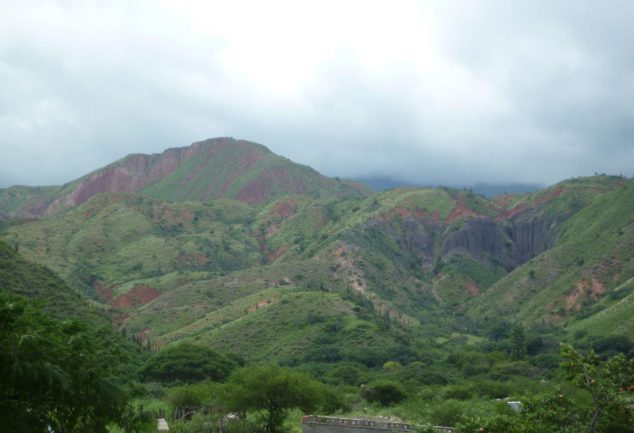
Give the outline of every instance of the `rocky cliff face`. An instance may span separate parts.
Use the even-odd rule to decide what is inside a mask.
[[[362,236],[373,240],[373,244],[382,244],[383,250],[393,257],[406,257],[415,258],[422,267],[428,269],[436,257],[444,258],[455,252],[467,254],[479,261],[494,263],[501,266],[508,272],[525,263],[529,260],[552,247],[555,240],[555,229],[565,218],[561,217],[557,220],[540,214],[533,209],[526,209],[510,218],[502,219],[478,215],[473,212],[463,217],[461,228],[455,228],[427,215],[409,215],[395,218],[383,217],[373,219],[367,222]]]
[[[462,229],[448,235],[444,240],[442,246],[441,253],[443,257],[451,252],[457,250],[466,252],[478,259],[487,257],[495,259],[499,263],[508,271],[526,262],[532,258],[552,247],[554,240],[554,230],[556,223],[553,219],[542,216],[535,215],[526,220],[515,218],[509,221],[496,221],[484,218],[467,221]]]
[[[185,160],[190,159],[197,149],[196,145],[188,148],[170,149],[159,155],[145,155],[139,154],[131,155],[117,162],[83,178],[76,187],[69,192],[65,193],[54,200],[44,212],[48,214],[53,213],[61,209],[75,207],[85,202],[93,196],[100,193],[115,192],[136,192],[147,185],[160,179],[171,173]]]
[[[416,260],[422,266],[431,266],[434,256],[435,241],[437,234],[437,225],[425,218],[407,217],[397,222],[387,219],[372,219],[366,223],[361,236],[370,239],[373,244],[381,249],[391,257],[409,257]],[[354,243],[359,241],[356,232],[349,240]]]
[[[441,249],[441,255],[446,256],[451,252],[457,250],[466,251],[474,257],[480,259],[487,255],[501,259],[508,266],[512,266],[508,261],[505,253],[505,242],[499,225],[490,219],[479,218],[478,219],[468,220],[461,229],[452,233],[445,237]]]
[[[555,239],[554,229],[558,222],[553,219],[548,217],[535,215],[521,221],[516,218],[512,219],[510,225],[506,227],[506,231],[513,244],[513,251],[514,259],[517,265],[525,263],[529,260],[552,247]]]

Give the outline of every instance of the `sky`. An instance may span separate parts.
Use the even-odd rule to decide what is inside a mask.
[[[548,185],[567,178],[602,173],[634,176],[634,1],[556,0],[320,1],[185,1],[28,1],[0,1],[0,188],[15,184],[46,185],[65,183],[131,153],[156,153],[211,137],[228,136],[262,143],[275,152],[331,176],[350,177],[388,177],[421,184],[469,185],[477,183],[526,183]]]

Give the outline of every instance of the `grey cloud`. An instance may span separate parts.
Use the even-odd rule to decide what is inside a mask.
[[[402,40],[409,50],[390,65],[369,65],[345,44],[353,33],[340,34],[342,41],[291,94],[280,94],[261,86],[275,77],[276,67],[243,59],[249,70],[232,70],[222,57],[230,45],[219,33],[204,34],[168,10],[143,2],[133,9],[116,2],[103,13],[95,6],[50,3],[29,15],[24,6],[7,9],[0,34],[0,187],[12,184],[60,184],[77,177],[129,153],[156,152],[209,137],[226,135],[260,142],[280,154],[334,176],[351,177],[386,176],[423,184],[525,183],[551,183],[567,177],[603,172],[634,175],[634,46],[628,17],[634,16],[632,2],[545,2],[420,2],[433,21],[432,40]],[[431,44],[436,51],[427,59],[418,55]],[[258,82],[258,70],[265,66],[270,74]],[[212,16],[210,28],[223,17]]]

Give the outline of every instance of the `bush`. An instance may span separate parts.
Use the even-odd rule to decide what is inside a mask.
[[[465,407],[461,402],[454,400],[446,400],[433,408],[430,414],[430,420],[432,424],[444,426],[455,426],[462,418]]]
[[[351,385],[359,385],[361,378],[361,370],[356,366],[348,364],[341,364],[343,365],[338,365],[331,370],[328,374],[331,383]]]
[[[476,392],[472,384],[460,384],[446,387],[443,392],[443,397],[446,399],[465,400],[469,400],[475,396]]]
[[[626,355],[634,354],[634,344],[629,337],[622,335],[599,337],[592,342],[592,349],[600,355],[604,357],[614,356],[618,353],[622,353]]]
[[[483,432],[492,433],[508,433],[517,432],[518,425],[515,418],[508,416],[496,416],[488,418],[484,418],[477,416],[463,418],[457,426],[457,433],[479,433]]]
[[[195,390],[185,387],[180,387],[170,390],[167,399],[170,404],[177,408],[196,407],[202,405],[202,400],[199,394],[195,392]]]
[[[492,381],[479,381],[475,386],[476,391],[479,396],[483,398],[492,398],[490,399],[503,398],[508,397],[512,392],[512,388],[509,384],[505,383],[498,382]]]
[[[397,382],[385,380],[378,380],[371,383],[362,389],[361,394],[363,398],[369,401],[374,401],[378,402],[382,405],[385,406],[402,401],[408,396],[402,386]]]

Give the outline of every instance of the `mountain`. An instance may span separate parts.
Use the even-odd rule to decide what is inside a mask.
[[[324,177],[310,167],[300,165],[273,153],[262,145],[232,138],[217,138],[194,143],[187,147],[169,149],[160,154],[133,154],[60,187],[30,187],[18,186],[0,190],[0,207],[5,218],[34,218],[58,213],[81,205],[97,194],[105,193],[134,192],[146,196],[168,201],[191,201],[206,202],[225,197],[253,204],[267,203],[279,197],[290,194],[301,194],[315,197],[326,196],[351,198],[367,196],[369,189],[363,185],[349,181]]]
[[[5,238],[16,244],[27,257],[50,266],[86,295],[126,312],[121,324],[132,333],[145,333],[157,346],[186,339],[261,360],[274,354],[297,364],[309,346],[325,340],[341,359],[359,359],[364,339],[384,340],[398,352],[400,332],[433,334],[466,316],[483,320],[511,317],[531,323],[538,321],[586,329],[598,315],[610,315],[614,324],[605,328],[606,334],[625,334],[633,329],[629,310],[634,236],[631,231],[632,180],[602,177],[570,180],[533,194],[499,197],[493,200],[465,190],[403,188],[359,199],[314,198],[301,195],[286,196],[266,205],[254,205],[226,198],[207,203],[162,201],[133,193],[99,194],[67,213],[12,225],[5,230]],[[351,326],[351,334],[329,334],[327,329]],[[407,331],[384,330],[385,321]],[[608,266],[604,262],[617,253],[619,260]],[[570,294],[579,287],[579,295]]]
[[[142,335],[158,347],[186,340],[237,353],[253,360],[275,359],[292,365],[310,362],[358,362],[371,367],[391,359],[419,358],[440,340],[456,333],[471,342],[486,337],[486,331],[516,321],[529,326],[546,326],[577,335],[630,335],[634,328],[631,311],[634,274],[634,180],[611,176],[570,179],[540,191],[489,198],[470,190],[446,188],[397,188],[373,194],[359,184],[322,177],[315,171],[275,155],[262,146],[230,139],[215,139],[155,155],[133,155],[59,188],[13,187],[0,193],[0,210],[5,217],[0,236],[28,259],[51,268],[84,296],[117,313],[117,324],[133,335]]]

